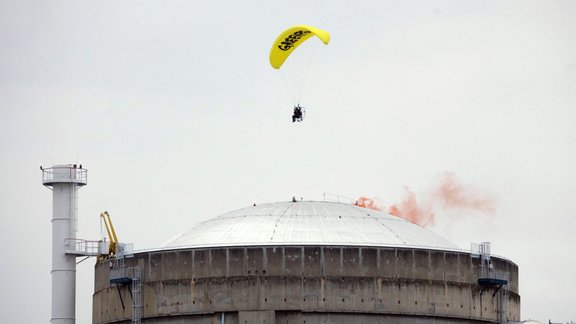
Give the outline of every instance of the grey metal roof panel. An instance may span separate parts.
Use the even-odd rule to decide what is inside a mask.
[[[445,239],[426,229],[395,216],[385,213],[348,204],[329,202],[301,201],[295,203],[289,202],[268,203],[236,210],[198,224],[163,246],[164,249],[204,247],[286,245],[368,246],[387,247],[418,247],[430,249],[459,250],[456,246]]]

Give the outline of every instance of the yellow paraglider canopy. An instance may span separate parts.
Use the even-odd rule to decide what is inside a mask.
[[[324,44],[328,44],[330,40],[330,34],[326,31],[311,26],[303,25],[297,25],[287,29],[280,34],[274,42],[270,51],[270,63],[273,68],[278,69],[280,68],[291,53],[301,44],[313,36],[317,36]]]

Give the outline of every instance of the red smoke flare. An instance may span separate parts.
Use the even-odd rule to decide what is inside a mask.
[[[413,223],[426,227],[434,224],[435,218],[435,212],[457,209],[464,209],[476,211],[486,214],[493,215],[496,209],[496,199],[492,194],[480,191],[471,186],[462,184],[456,177],[454,173],[445,173],[438,184],[434,185],[431,190],[417,197],[415,193],[406,188],[406,194],[402,202],[390,205],[387,210],[391,214],[405,219]],[[386,209],[374,199],[362,197],[357,202],[358,206],[382,211],[386,211]]]
[[[434,194],[445,209],[453,208],[451,209],[457,208],[475,210],[486,214],[493,215],[496,209],[496,200],[491,194],[480,191],[470,186],[466,186],[459,182],[454,173],[445,173],[445,174],[441,183],[435,190]]]
[[[376,210],[383,211],[383,208],[377,203],[375,199],[373,199],[365,197],[360,197],[355,204],[361,207],[368,208]]]
[[[401,203],[397,204],[391,205],[388,210],[390,214],[403,218],[411,222],[419,225],[424,227],[434,224],[434,214],[429,204],[419,202],[414,193],[410,191],[406,187],[406,195],[404,199]]]

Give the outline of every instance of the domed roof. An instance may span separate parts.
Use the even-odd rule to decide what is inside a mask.
[[[206,247],[302,245],[346,246],[399,247],[416,247],[445,250],[459,250],[454,244],[426,229],[395,216],[386,213],[349,204],[330,202],[301,201],[297,202],[287,202],[269,203],[243,208],[200,223],[163,246],[165,249]]]

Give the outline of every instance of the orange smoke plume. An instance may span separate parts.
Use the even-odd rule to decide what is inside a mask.
[[[380,205],[375,199],[365,197],[361,197],[357,200],[356,205],[361,207],[368,208],[376,210],[383,211],[383,209]]]
[[[496,200],[491,194],[480,191],[470,186],[466,186],[459,182],[454,173],[446,173],[443,178],[441,184],[435,190],[434,194],[437,198],[444,208],[457,208],[475,210],[487,214],[494,215],[496,208]]]
[[[406,195],[404,199],[401,203],[392,205],[388,208],[388,212],[393,215],[403,218],[411,222],[419,225],[424,227],[434,224],[434,214],[430,205],[430,204],[423,202],[419,202],[415,194],[406,188]]]
[[[363,197],[359,198],[357,205],[361,207],[369,208],[382,211],[386,211],[395,216],[403,218],[411,222],[419,225],[425,227],[433,225],[435,221],[435,214],[440,211],[444,211],[456,209],[464,209],[476,211],[485,214],[494,215],[496,208],[496,199],[492,194],[481,191],[471,186],[462,184],[453,173],[445,173],[438,184],[434,185],[430,191],[417,195],[406,187],[406,194],[402,202],[390,205],[387,209],[374,199]]]

